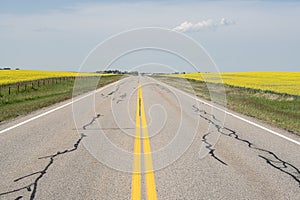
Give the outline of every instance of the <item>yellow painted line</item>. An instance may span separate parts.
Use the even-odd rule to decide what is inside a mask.
[[[151,152],[150,142],[148,134],[147,123],[145,114],[144,103],[142,93],[142,88],[139,82],[138,85],[137,97],[136,116],[136,130],[134,142],[134,159],[133,164],[132,183],[132,187],[131,200],[141,200],[141,141],[140,130],[142,130],[143,140],[144,162],[145,168],[145,172],[146,192],[147,200],[157,200],[156,186],[152,161]]]
[[[140,104],[141,118],[142,124],[141,122],[142,127],[143,143],[144,158],[145,172],[146,190],[147,200],[157,200],[156,187],[154,173],[152,161],[151,150],[150,143],[148,135],[147,123],[145,114],[144,103],[142,95],[142,89],[140,85],[139,84],[140,96]]]
[[[140,89],[138,88],[136,112],[136,129],[134,143],[134,159],[133,164],[132,183],[132,188],[131,199],[134,200],[140,200],[141,198],[141,151],[140,132],[140,102]]]

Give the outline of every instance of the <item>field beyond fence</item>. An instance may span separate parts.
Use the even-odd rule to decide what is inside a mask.
[[[0,70],[0,76],[2,83],[0,86],[0,122],[6,120],[29,113],[33,111],[71,98],[74,96],[96,89],[113,82],[119,80],[124,76],[120,75],[108,74],[84,73],[60,72],[55,72],[57,77],[52,77],[54,74],[50,72],[35,71],[19,70],[24,74],[19,76],[18,70],[11,70],[10,72],[6,72],[6,75],[9,74],[10,76],[4,76],[2,72],[7,70]],[[3,81],[5,77],[8,80],[16,79],[14,81]],[[76,90],[74,92],[74,86]],[[27,75],[27,77],[23,77]]]
[[[77,79],[98,78],[104,76],[111,76],[114,74],[108,74],[88,73],[66,72],[45,71],[39,70],[0,70],[0,97],[8,95],[23,93],[32,90],[34,90],[46,85],[52,85],[60,83],[70,81],[74,81],[76,77]]]
[[[201,79],[197,79],[199,74],[191,79],[191,74],[187,74],[185,79],[182,77],[186,74],[176,74],[165,76],[156,76],[155,78],[175,87],[196,95],[207,100],[212,100],[211,95],[213,94],[215,98],[213,100],[217,103],[237,112],[259,119],[297,134],[300,135],[300,96],[287,93],[290,91],[294,91],[299,92],[299,80],[282,82],[278,77],[276,86],[281,84],[285,89],[284,92],[274,91],[272,87],[273,82],[269,83],[267,78],[257,76],[253,79],[262,79],[256,82],[256,85],[261,84],[261,88],[256,88],[250,87],[253,82],[251,78],[248,81],[237,73],[236,76],[226,77],[231,79],[232,82],[238,85],[237,87],[225,80],[224,89],[226,94],[226,100],[224,103],[223,98],[219,99],[217,98],[224,90],[220,89],[223,86],[218,83],[208,82],[210,83],[205,82]],[[245,82],[237,81],[240,77]],[[247,88],[242,86],[246,84],[250,85]],[[264,90],[264,86],[268,88],[268,90]],[[210,90],[208,90],[208,83],[210,86]],[[274,78],[276,83],[276,77],[272,77]],[[285,75],[281,78],[284,79]],[[255,75],[253,73],[249,75]],[[235,79],[237,75],[238,79]],[[291,80],[293,78],[287,78]]]
[[[58,77],[41,79],[37,80],[25,81],[8,84],[6,84],[0,85],[0,97],[3,97],[9,95],[16,95],[31,91],[36,90],[43,86],[49,86],[71,81],[74,83],[75,79],[79,81],[81,80],[94,79],[98,79],[101,77],[97,76],[76,76],[78,77],[73,76],[69,76],[67,77]]]
[[[283,94],[286,94],[300,96],[300,72],[232,72],[210,73],[204,73],[194,72],[196,73],[178,74],[169,74],[164,76],[183,78],[201,81],[216,83],[223,83],[227,85],[236,87],[253,89]]]

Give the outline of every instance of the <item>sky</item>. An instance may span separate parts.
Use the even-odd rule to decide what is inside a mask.
[[[299,53],[300,49],[300,1],[294,0],[281,1],[277,0],[228,0],[172,1],[168,0],[162,1],[120,1],[116,0],[106,1],[54,0],[50,1],[44,0],[39,1],[31,0],[24,1],[20,0],[0,0],[0,68],[6,67],[26,69],[35,69],[69,71],[76,71],[83,70],[80,66],[88,64],[92,66],[89,70],[102,70],[105,64],[96,59],[92,62],[84,62],[91,51],[100,43],[115,35],[125,31],[147,27],[158,27],[171,30],[175,33],[179,33],[194,40],[202,46],[220,71],[299,71],[300,67]],[[176,68],[176,71],[189,71],[188,63],[162,52],[143,51],[134,53],[120,59],[111,66],[122,70],[130,70],[157,65],[150,70],[163,71],[167,68]],[[106,51],[113,51],[115,47],[108,47]],[[158,40],[167,40],[156,36]],[[102,53],[99,57],[104,56],[106,52]],[[202,66],[198,63],[200,71]]]

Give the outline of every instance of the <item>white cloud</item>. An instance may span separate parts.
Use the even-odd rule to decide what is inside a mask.
[[[186,21],[182,23],[178,26],[174,28],[173,29],[173,30],[181,32],[195,32],[200,31],[206,29],[215,29],[222,26],[227,26],[235,24],[233,21],[223,18],[220,20],[216,21],[212,19],[203,20],[197,23],[193,24],[192,22],[188,22]]]

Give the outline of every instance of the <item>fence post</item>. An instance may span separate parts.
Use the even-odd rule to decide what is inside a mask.
[[[19,93],[20,89],[19,91],[20,87],[20,84],[18,84],[17,87],[17,93]]]
[[[9,85],[9,91],[8,92],[10,96],[11,93],[11,87]]]

